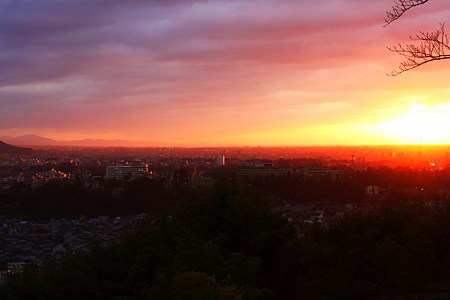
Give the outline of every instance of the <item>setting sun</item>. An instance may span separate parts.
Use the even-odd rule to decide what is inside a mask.
[[[432,106],[425,104],[412,104],[407,111],[397,116],[386,121],[382,122],[377,125],[378,129],[385,132],[385,134],[401,143],[416,144],[420,143],[427,144],[445,144],[450,142],[450,103],[443,103],[441,104]]]

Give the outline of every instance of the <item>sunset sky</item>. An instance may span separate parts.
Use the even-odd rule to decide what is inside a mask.
[[[358,0],[208,1],[75,0],[0,0],[0,136],[10,135],[35,134],[58,140],[82,139],[86,138],[140,140],[190,146],[258,145],[331,145],[444,143],[450,144],[450,60],[435,62],[394,77],[385,76],[402,61],[401,57],[388,51],[385,47],[401,42],[408,42],[408,37],[422,31],[436,31],[442,22],[448,22],[446,28],[450,33],[450,1],[434,0],[408,12],[398,21],[384,28],[385,11],[390,9],[393,0],[365,1]]]

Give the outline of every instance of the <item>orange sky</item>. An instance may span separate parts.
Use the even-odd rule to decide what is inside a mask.
[[[142,140],[189,146],[246,145],[332,145],[450,143],[450,86],[450,61],[436,62],[394,77],[384,75],[398,65],[402,58],[386,50],[386,46],[405,41],[420,30],[434,31],[450,17],[450,2],[434,0],[409,12],[391,25],[382,28],[385,12],[393,4],[390,0],[374,1],[343,0],[317,1],[168,1],[134,2],[119,0],[106,3],[84,0],[67,2],[49,1],[8,1],[0,3],[0,136],[15,136],[31,133],[58,140],[82,139],[87,138]]]

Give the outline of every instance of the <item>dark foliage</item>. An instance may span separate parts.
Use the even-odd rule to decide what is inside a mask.
[[[144,178],[140,178],[132,181],[116,181],[112,180],[104,182],[102,188],[86,188],[80,183],[70,183],[55,179],[49,181],[45,184],[34,189],[28,188],[22,183],[17,184],[7,191],[0,194],[0,209],[4,215],[10,218],[41,219],[64,217],[77,218],[81,215],[89,216],[108,215],[130,215],[144,212],[160,214],[173,211],[178,198],[172,191],[165,189],[163,180]],[[189,191],[180,191],[180,198]],[[195,194],[193,190],[188,192]]]
[[[246,196],[235,186],[221,179],[212,192],[192,199],[185,198],[172,217],[153,217],[137,232],[124,238],[111,247],[93,247],[90,252],[80,256],[69,256],[58,262],[50,262],[38,273],[32,270],[11,280],[10,284],[0,290],[0,299],[375,299],[386,296],[416,294],[446,295],[450,288],[450,209],[437,210],[418,205],[413,207],[387,206],[366,212],[355,213],[326,226],[319,224],[308,226],[291,224],[270,209],[267,200],[262,196]],[[138,195],[129,196],[137,201]],[[157,187],[146,186],[152,190]]]

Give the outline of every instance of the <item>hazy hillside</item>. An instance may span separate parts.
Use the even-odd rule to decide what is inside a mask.
[[[10,144],[25,146],[68,146],[91,147],[144,147],[167,146],[178,146],[174,143],[170,143],[154,141],[148,141],[140,140],[142,141],[127,140],[113,139],[115,140],[93,139],[69,140],[64,141],[54,140],[49,138],[31,134],[19,136],[18,137],[2,136],[1,135],[0,140],[4,141]]]
[[[0,153],[20,154],[28,153],[33,151],[32,149],[28,148],[17,147],[0,141]]]

